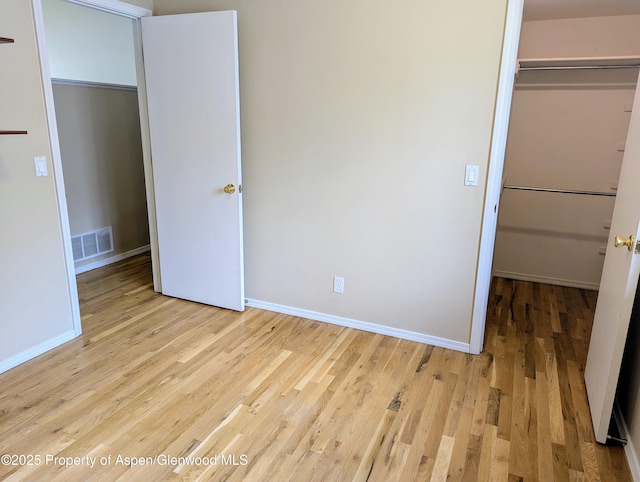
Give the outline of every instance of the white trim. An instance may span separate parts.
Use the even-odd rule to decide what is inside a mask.
[[[492,276],[519,280],[540,283],[584,289],[598,291],[599,289],[599,283],[586,282],[582,281],[565,279],[521,273],[495,270]]]
[[[142,40],[141,21],[138,19],[133,22],[134,49],[136,66],[136,73],[138,85],[138,99],[144,172],[150,242],[152,265],[152,274],[155,292],[162,292],[157,224],[155,197],[155,189],[154,185],[149,122],[147,102],[145,69],[144,71]]]
[[[285,314],[360,330],[418,342],[444,348],[469,353],[469,345],[466,343],[396,328],[328,314],[283,305],[252,299],[246,299],[247,306],[274,312]]]
[[[472,354],[479,354],[483,347],[489,291],[491,282],[491,273],[501,187],[508,127],[517,61],[517,57],[524,0],[509,0],[507,10],[497,95],[485,196],[483,218],[480,239],[470,339],[469,347]]]
[[[82,332],[82,328],[74,266],[70,229],[59,141],[52,87],[46,45],[44,21],[41,5],[41,0],[32,0],[36,38],[38,50],[45,103],[45,108],[47,119],[47,125],[52,156],[52,172],[54,180],[58,205],[58,212],[62,233],[62,242],[64,250],[65,264],[69,294],[69,302],[75,336],[79,336]]]
[[[75,268],[75,273],[76,275],[80,274],[115,263],[138,255],[150,251],[150,246],[146,245],[138,248],[103,259],[99,260],[79,266]]]
[[[3,373],[42,354],[63,344],[77,337],[76,332],[72,330],[61,334],[51,339],[39,344],[0,362],[0,373]]]
[[[152,11],[148,9],[117,0],[65,0],[65,1],[98,10],[134,19],[152,15]]]
[[[625,453],[633,481],[640,482],[640,462],[638,458],[638,453],[629,435],[629,431],[623,416],[619,405],[616,400],[614,405],[613,416],[618,428],[621,437],[627,439],[627,443],[624,446]]]
[[[133,91],[137,91],[137,86],[133,85],[115,84],[98,82],[79,80],[52,78],[51,80],[54,85],[61,85],[77,87],[84,87],[117,90]]]

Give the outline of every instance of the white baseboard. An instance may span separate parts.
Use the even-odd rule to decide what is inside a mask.
[[[300,317],[332,324],[390,336],[463,352],[469,353],[470,349],[470,344],[438,337],[410,331],[333,315],[308,310],[252,299],[246,299],[246,305],[248,306],[265,310]]]
[[[576,288],[599,291],[599,283],[595,283],[549,277],[527,274],[513,272],[493,270],[493,276],[525,281],[556,285]]]
[[[75,330],[72,330],[61,334],[53,338],[28,349],[5,360],[0,361],[0,373],[3,373],[50,350],[59,346],[77,337]]]
[[[640,462],[638,458],[638,454],[631,439],[629,437],[629,431],[619,406],[615,401],[613,411],[613,416],[619,431],[622,438],[627,439],[627,443],[624,447],[625,453],[632,477],[634,482],[640,482]]]
[[[150,251],[150,245],[146,245],[108,258],[103,259],[90,263],[79,266],[75,268],[75,273],[76,275],[95,269],[100,268],[119,261]]]

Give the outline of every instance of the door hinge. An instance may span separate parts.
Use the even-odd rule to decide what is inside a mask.
[[[626,438],[611,436],[613,435],[607,435],[607,440],[610,441],[623,445],[625,445],[629,442],[628,441]]]

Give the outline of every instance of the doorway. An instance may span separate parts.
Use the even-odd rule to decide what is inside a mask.
[[[550,51],[551,56],[521,61],[520,65],[547,75],[545,79],[530,79],[523,95],[529,108],[535,114],[518,120],[515,97],[512,124],[521,121],[521,130],[513,129],[509,136],[533,136],[533,142],[524,141],[526,148],[518,151],[526,161],[518,172],[529,172],[516,182],[506,182],[505,190],[534,196],[579,196],[584,202],[573,214],[559,199],[554,207],[549,200],[539,201],[546,216],[526,216],[537,207],[532,197],[522,202],[522,213],[515,215],[507,212],[507,221],[514,223],[534,220],[539,223],[549,218],[556,223],[545,229],[507,229],[507,237],[528,234],[539,238],[533,242],[542,257],[532,263],[538,269],[566,241],[570,252],[560,255],[550,263],[551,268],[561,267],[573,269],[587,263],[570,258],[580,251],[577,247],[584,240],[604,243],[602,253],[614,244],[612,234],[637,227],[637,199],[629,195],[634,193],[633,179],[637,179],[637,127],[638,97],[636,93],[637,70],[640,65],[640,45],[635,45],[636,55],[621,56],[601,39],[603,56],[588,56],[588,41],[577,46],[587,51],[576,51],[574,58],[562,58]],[[584,372],[597,441],[605,443],[624,340],[633,299],[626,295],[636,288],[637,272],[631,262],[633,248],[626,257],[607,253],[587,362]],[[602,31],[605,27],[584,29],[585,25],[596,22],[611,23],[611,19],[580,19],[552,23],[558,30],[555,36],[566,35],[578,39],[580,29]],[[592,198],[611,197],[607,188],[616,191],[618,178],[620,182],[620,195],[613,211],[598,210]],[[600,216],[598,228],[615,231],[600,237],[570,230],[588,229],[587,216],[594,213]],[[560,285],[576,286],[575,282],[556,275],[529,279]],[[568,168],[558,160],[547,161],[541,152],[554,153],[573,161]],[[620,19],[610,33],[616,40],[624,38],[624,20]],[[539,184],[548,171],[552,171],[546,182],[565,182],[568,186],[544,186]],[[632,247],[633,236],[628,239],[616,238],[615,247]],[[623,165],[606,150],[626,151]],[[546,30],[543,44],[547,48],[561,44],[548,40],[555,35]],[[634,44],[637,23],[621,46]],[[519,253],[524,249],[524,240],[510,240]],[[598,270],[592,277],[592,288],[598,288],[600,274]],[[554,239],[545,252],[541,239],[546,236]],[[575,77],[576,71],[588,70],[589,76]],[[594,184],[583,186],[569,184],[587,180]],[[500,263],[499,240],[496,244],[496,262]],[[541,151],[536,148],[552,144],[550,151]],[[631,71],[626,77],[614,71]],[[509,173],[508,155],[504,173]],[[556,78],[549,80],[549,72],[553,72]],[[557,75],[575,75],[567,79]],[[569,225],[568,233],[560,232]],[[621,113],[628,113],[629,121]],[[542,119],[538,125],[534,119]],[[604,134],[605,142],[599,142]],[[522,51],[529,47],[523,44]]]
[[[131,19],[59,0],[42,0],[44,22],[62,164],[73,257],[76,275],[97,268],[149,251],[149,233],[145,187],[132,24]]]
[[[515,84],[504,167],[503,184],[494,258],[494,276],[597,290],[599,286],[630,118],[636,88],[640,58],[628,56],[630,41],[635,35],[625,18],[577,18],[524,22],[520,44],[519,69]],[[586,30],[603,32],[598,45],[587,44],[586,39],[568,46],[569,39],[579,39]],[[563,37],[565,46],[559,43]]]
[[[59,134],[54,105],[54,95],[45,39],[45,25],[41,0],[32,0],[39,52],[43,53],[40,57],[45,98],[45,105],[51,137],[52,161],[59,206],[68,282],[70,291],[74,330],[77,336],[82,333],[82,328],[75,276],[76,272],[73,253],[74,249],[72,240],[64,178]],[[151,15],[151,11],[146,9],[122,2],[109,0],[69,0],[68,4],[78,4],[79,6],[128,18],[134,24],[130,34],[133,38],[136,77],[139,85],[137,90],[140,112],[146,112],[146,94],[144,90],[144,73],[141,63],[141,49],[139,19],[145,16]],[[145,117],[140,116],[140,126],[146,196],[146,202],[149,212],[149,227],[148,231],[154,275],[154,289],[160,290],[160,279],[156,277],[157,255],[157,238],[155,230],[153,187],[151,174],[148,126]]]
[[[62,161],[76,275],[150,250],[148,226],[134,50],[131,19],[58,0],[42,0],[45,27]]]
[[[619,17],[586,17],[584,11],[580,12],[580,6],[574,6],[575,18],[569,19],[557,16],[555,29],[548,28],[555,22],[527,21],[526,8],[523,23],[523,7],[528,6],[531,13],[535,8],[538,15],[544,9],[552,13],[555,7],[550,5],[544,6],[531,1],[525,5],[524,0],[513,0],[508,3],[507,19],[504,38],[502,63],[499,83],[489,168],[487,175],[487,185],[481,237],[471,333],[470,351],[475,354],[480,353],[483,347],[487,297],[494,266],[494,252],[497,230],[497,214],[502,192],[504,159],[516,69],[518,57],[544,57],[565,60],[571,57],[612,57],[621,56],[637,60],[640,49],[637,39],[637,15],[640,11],[630,8],[618,13]],[[562,51],[553,53],[528,53],[518,52],[520,38],[530,34],[527,30],[532,24],[548,29],[537,34],[542,41],[538,47],[557,48]],[[560,25],[574,19],[578,25],[575,31],[569,32]],[[599,22],[604,23],[610,35],[602,35],[602,25],[592,25]],[[629,42],[617,41],[623,32]],[[597,10],[599,15],[607,15],[606,8]],[[602,219],[602,230],[608,220]],[[599,252],[603,247],[599,245],[597,256],[602,256]],[[597,37],[592,32],[599,32]]]

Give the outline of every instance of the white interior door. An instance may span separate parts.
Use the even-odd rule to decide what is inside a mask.
[[[162,293],[167,295],[236,310],[244,310],[242,215],[237,28],[236,11],[203,13],[142,18],[142,34],[158,236],[158,245]]]
[[[628,328],[640,272],[640,255],[637,251],[637,241],[640,236],[640,189],[638,185],[640,178],[640,88],[637,88],[633,107],[611,227],[608,249],[606,253],[585,372],[585,380],[591,413],[597,442],[606,442]],[[626,246],[614,247],[614,240],[617,235],[623,238],[635,237],[630,243],[630,249]]]

